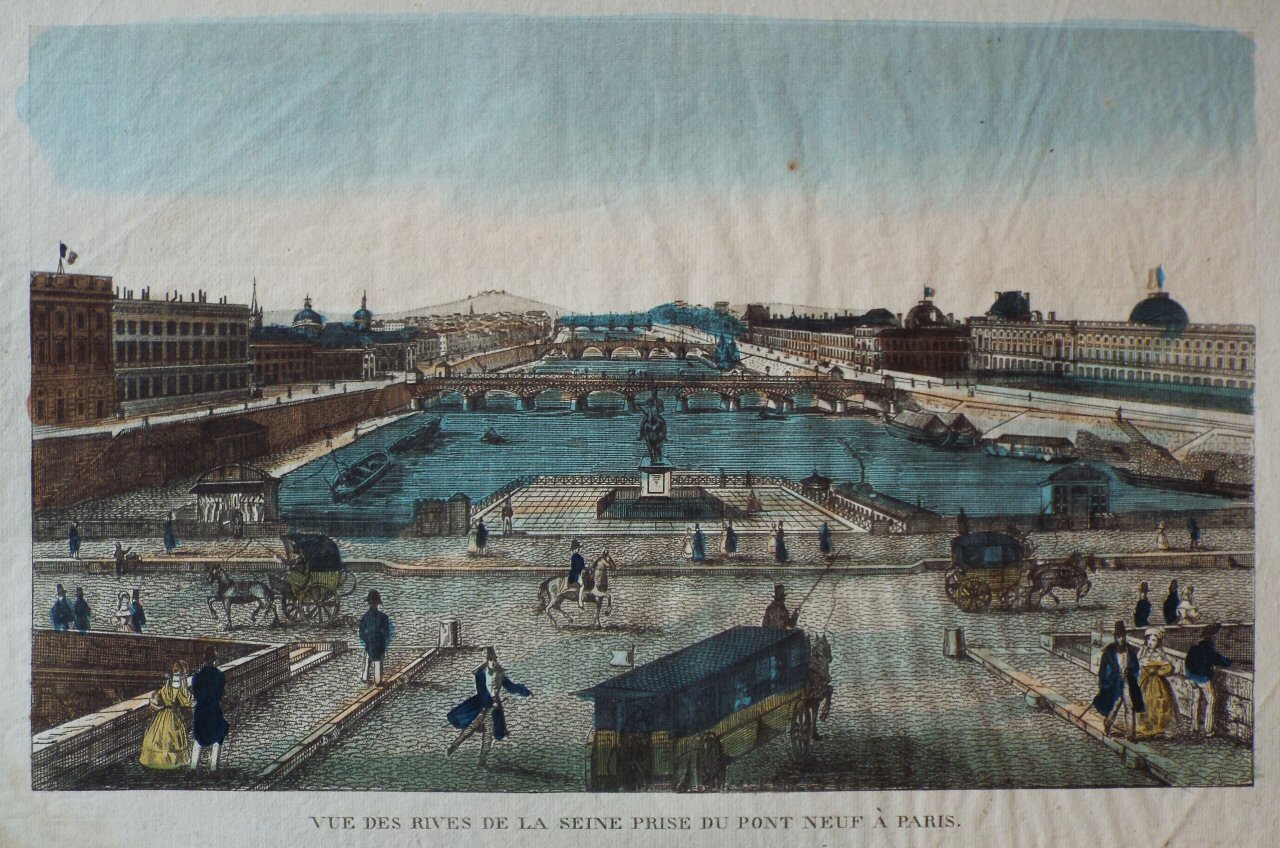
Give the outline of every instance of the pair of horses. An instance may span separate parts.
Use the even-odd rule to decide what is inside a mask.
[[[594,607],[595,628],[602,627],[602,616],[609,616],[612,611],[612,600],[610,591],[609,572],[618,568],[617,564],[606,550],[585,569],[580,577],[583,582],[581,597],[584,608],[588,603]],[[574,618],[561,607],[566,603],[577,605],[580,597],[579,587],[569,584],[567,576],[544,579],[538,589],[538,600],[534,610],[536,617],[545,614],[554,626],[559,627],[559,623],[551,613],[558,612],[571,624]]]

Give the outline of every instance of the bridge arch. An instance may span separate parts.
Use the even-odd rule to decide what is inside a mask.
[[[677,358],[676,354],[669,348],[665,346],[654,346],[649,352],[648,358],[652,360],[673,360]]]
[[[622,345],[614,348],[610,355],[610,359],[642,360],[643,356],[636,347],[628,345]]]
[[[605,355],[602,349],[598,346],[592,345],[582,350],[581,354],[579,358],[584,359],[604,359]]]

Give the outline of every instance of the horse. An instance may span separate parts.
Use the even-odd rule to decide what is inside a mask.
[[[232,605],[257,604],[251,614],[251,621],[256,622],[259,615],[265,610],[270,610],[272,617],[271,627],[279,624],[275,604],[275,592],[265,583],[255,580],[233,580],[220,565],[214,567],[209,573],[209,584],[217,587],[214,594],[208,598],[207,603],[212,618],[216,621],[218,617],[214,609],[214,604],[222,604],[226,621],[226,629],[231,630],[231,618],[230,613]]]
[[[595,604],[595,627],[602,628],[601,615],[608,616],[612,611],[612,601],[609,586],[609,570],[619,568],[606,549],[584,572],[581,578],[584,582],[582,597],[583,603]],[[560,612],[571,623],[573,618],[561,607],[567,601],[577,604],[579,594],[578,587],[569,585],[567,577],[552,577],[544,580],[539,586],[537,604],[534,609],[534,615],[541,615],[545,613],[554,626],[559,626],[551,611]]]
[[[1076,552],[1065,562],[1041,565],[1032,570],[1030,598],[1035,598],[1035,605],[1042,605],[1045,597],[1051,598],[1057,607],[1061,602],[1054,592],[1055,589],[1064,589],[1075,593],[1075,607],[1079,608],[1083,599],[1091,589],[1092,583],[1088,575],[1088,565],[1095,567],[1092,557],[1086,558]]]
[[[832,658],[832,652],[826,636],[821,634],[810,638],[810,662],[808,670],[805,707],[809,711],[812,730],[812,738],[818,739],[817,722],[819,718],[826,719],[829,714],[833,695],[833,688],[831,684],[830,665]]]

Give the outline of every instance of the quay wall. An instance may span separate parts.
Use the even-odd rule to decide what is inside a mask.
[[[32,740],[32,788],[38,790],[70,788],[103,767],[138,756],[142,738],[153,714],[148,702],[153,692],[149,691],[33,735]],[[219,665],[226,674],[225,698],[243,701],[258,696],[290,678],[290,645],[260,646],[253,652]],[[196,640],[166,639],[165,642],[190,642],[187,653],[195,653],[196,644],[215,640]],[[132,636],[131,645],[138,646],[157,637]],[[86,639],[85,635],[77,634],[74,638]]]
[[[113,434],[105,432],[34,440],[32,451],[33,504],[37,511],[54,509],[139,488],[163,485],[178,477],[198,474],[225,463],[247,461],[320,438],[326,429],[340,429],[366,419],[382,415],[409,404],[414,393],[411,384],[399,383],[380,388],[313,398],[304,398],[261,409],[136,427]],[[250,433],[246,438],[210,439],[208,423],[215,420],[222,429],[243,425]]]

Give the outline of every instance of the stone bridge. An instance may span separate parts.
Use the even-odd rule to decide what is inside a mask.
[[[701,346],[685,341],[675,341],[660,339],[606,339],[596,340],[572,338],[548,345],[547,351],[558,350],[568,359],[614,359],[618,360],[671,359],[686,359],[690,357],[714,355],[714,345]]]
[[[885,391],[882,387],[864,382],[829,377],[803,378],[754,374],[698,374],[663,376],[648,374],[625,375],[589,374],[540,374],[515,372],[499,374],[469,374],[423,378],[415,385],[418,398],[425,401],[451,394],[461,395],[465,411],[483,408],[486,398],[493,394],[515,398],[519,409],[534,409],[538,395],[551,391],[573,401],[574,409],[586,411],[591,394],[610,393],[623,397],[633,412],[653,390],[676,396],[678,410],[687,411],[689,398],[698,395],[719,397],[723,408],[730,411],[739,409],[744,394],[762,398],[770,408],[786,411],[794,409],[796,396],[813,396],[820,408],[839,413],[847,412],[850,402],[857,404],[869,397]]]

